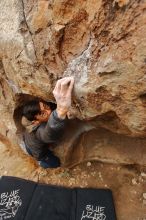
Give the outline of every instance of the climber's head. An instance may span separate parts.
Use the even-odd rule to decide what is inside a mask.
[[[43,122],[47,122],[51,114],[51,113],[55,108],[55,104],[43,101],[35,100],[36,101],[31,101],[29,102],[24,105],[22,114],[30,121],[39,122],[39,123]]]

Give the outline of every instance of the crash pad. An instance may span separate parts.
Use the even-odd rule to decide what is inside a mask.
[[[78,220],[116,220],[116,216],[115,211],[112,193],[111,190],[107,189],[80,188],[67,188],[63,187],[37,183],[30,181],[14,177],[6,176],[2,176],[0,179],[0,220],[6,220],[4,219],[15,220]]]

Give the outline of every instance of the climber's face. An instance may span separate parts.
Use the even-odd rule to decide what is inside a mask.
[[[35,116],[36,120],[41,123],[42,122],[47,122],[50,116],[52,111],[50,107],[51,106],[49,106],[46,104],[42,102],[39,102],[41,112]]]

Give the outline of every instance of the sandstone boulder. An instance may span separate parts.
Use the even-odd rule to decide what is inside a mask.
[[[99,160],[115,163],[142,164],[146,164],[146,123],[146,13],[146,2],[136,0],[75,0],[41,0],[37,1],[31,0],[6,0],[0,2],[0,97],[1,128],[0,135],[0,142],[8,147],[17,148],[17,130],[20,130],[20,119],[19,114],[21,110],[21,105],[29,99],[33,99],[38,98],[54,102],[52,91],[57,80],[62,77],[71,75],[75,77],[75,84],[73,98],[73,106],[76,111],[76,120],[70,121],[70,131],[61,146],[57,151],[62,158],[62,161],[68,166],[88,159]]]

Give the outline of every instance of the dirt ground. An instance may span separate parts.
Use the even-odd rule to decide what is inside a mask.
[[[21,151],[12,149],[9,150],[4,147],[0,147],[0,175],[6,175],[19,177],[43,183],[65,186],[70,187],[85,187],[104,188],[108,188],[112,190],[113,194],[116,212],[118,220],[146,220],[146,167],[141,167],[134,165],[124,165],[108,164],[95,161],[91,161],[85,162],[70,169],[66,168],[49,169],[45,170],[37,166],[37,164],[30,158],[26,155],[24,155]]]

